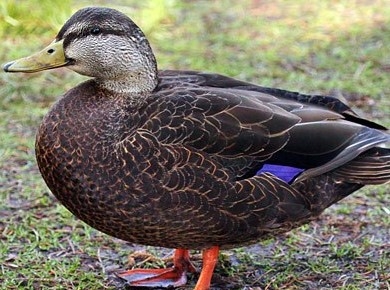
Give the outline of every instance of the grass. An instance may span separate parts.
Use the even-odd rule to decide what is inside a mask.
[[[160,68],[190,69],[217,72],[264,85],[305,92],[337,95],[344,99],[359,113],[390,127],[390,7],[385,0],[363,1],[281,1],[210,1],[148,0],[142,1],[97,1],[97,4],[118,8],[130,15],[146,32],[156,53]],[[36,128],[49,107],[59,95],[81,81],[82,77],[61,68],[60,70],[30,75],[18,75],[0,74],[0,240],[0,289],[121,289],[125,287],[113,277],[113,271],[130,263],[145,267],[169,266],[171,250],[131,245],[100,233],[76,219],[53,198],[44,184],[36,167],[34,153],[34,137]],[[256,245],[223,252],[213,280],[213,289],[389,289],[390,257],[390,190],[389,185],[365,188],[329,209],[316,221],[276,238],[263,241]],[[0,6],[1,63],[29,54],[50,42],[63,22],[78,8],[89,5],[87,1],[62,0],[58,1],[19,1],[3,0]],[[195,265],[200,266],[200,254],[194,252]],[[190,277],[189,287],[193,287],[196,277]],[[145,256],[145,251],[158,257]]]

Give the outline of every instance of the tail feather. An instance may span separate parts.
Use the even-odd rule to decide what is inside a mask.
[[[372,184],[370,185],[390,183],[390,149],[384,148],[375,147],[363,153],[353,160],[338,169],[334,171],[335,178],[342,179],[347,181],[351,183],[355,183],[367,185]]]
[[[388,166],[388,158],[386,161],[386,156],[390,155],[389,151],[382,151],[378,149],[386,150],[385,148],[373,147],[382,144],[390,142],[390,134],[385,131],[381,131],[365,127],[363,127],[358,135],[354,138],[353,142],[338,155],[328,162],[323,165],[304,171],[295,181],[301,181],[308,178],[320,175],[338,168],[351,168],[350,170],[357,166],[357,172],[362,172],[358,164],[359,161],[364,163],[364,167],[370,164],[372,168],[371,173],[376,175],[380,173],[375,171],[383,167],[385,168],[384,173]],[[385,173],[384,179],[389,175]],[[359,156],[365,156],[365,158],[359,158]],[[380,184],[378,183],[367,183],[370,184]],[[376,150],[372,152],[372,148]],[[352,176],[351,174],[346,176]]]

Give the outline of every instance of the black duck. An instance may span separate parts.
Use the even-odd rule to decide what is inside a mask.
[[[67,92],[51,109],[39,127],[36,142],[36,156],[41,174],[54,195],[76,216],[98,230],[129,242],[147,245],[176,248],[173,269],[128,271],[118,274],[134,286],[162,287],[179,286],[186,284],[186,272],[195,270],[189,259],[188,249],[203,249],[203,268],[195,290],[208,289],[219,250],[257,242],[263,238],[284,232],[308,222],[328,207],[365,185],[387,183],[390,179],[390,150],[378,145],[390,141],[390,136],[385,127],[359,117],[345,104],[332,97],[307,95],[259,86],[219,75],[189,71],[158,71],[155,58],[147,40],[141,31],[127,16],[113,9],[93,7],[79,10],[65,23],[52,44],[37,54],[6,64],[3,69],[7,72],[34,72],[63,66],[92,78]]]

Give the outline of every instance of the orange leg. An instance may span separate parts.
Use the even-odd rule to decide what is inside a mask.
[[[165,288],[170,287],[177,287],[185,285],[187,281],[186,272],[196,272],[196,270],[191,263],[189,258],[189,254],[188,250],[184,249],[176,249],[174,256],[174,267],[170,269],[136,269],[123,272],[117,274],[117,276],[127,281],[130,286],[149,287],[161,287]]]
[[[194,290],[207,290],[210,288],[211,280],[214,270],[218,260],[219,251],[219,247],[218,246],[214,246],[212,247],[207,249],[203,251],[203,265],[201,273]]]

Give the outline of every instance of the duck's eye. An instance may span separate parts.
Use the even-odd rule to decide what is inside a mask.
[[[93,35],[97,35],[101,33],[101,29],[98,27],[94,27],[90,29],[90,34]]]

